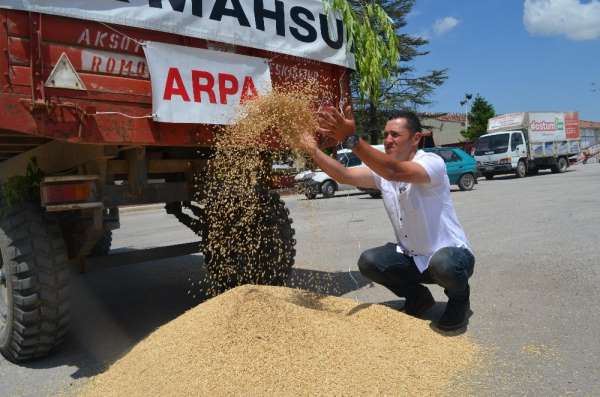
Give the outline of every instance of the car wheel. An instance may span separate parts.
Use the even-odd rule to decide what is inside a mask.
[[[316,198],[317,194],[313,192],[309,192],[305,193],[305,195],[308,200],[312,200]]]
[[[527,168],[525,162],[522,160],[521,159],[518,163],[516,170],[516,175],[518,178],[522,178],[526,177],[527,173]]]
[[[495,175],[487,173],[485,174],[484,175],[485,179],[488,180],[492,180],[494,176]]]
[[[329,198],[334,196],[337,189],[335,183],[331,181],[327,181],[323,183],[321,187],[321,191],[324,197]]]
[[[468,191],[473,189],[475,183],[475,179],[473,175],[474,174],[466,173],[468,174],[463,174],[460,178],[458,182],[458,185],[461,191]]]

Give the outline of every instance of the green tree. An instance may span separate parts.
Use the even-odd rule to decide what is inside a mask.
[[[352,89],[356,121],[358,129],[363,135],[367,135],[372,144],[378,143],[381,138],[380,133],[390,113],[398,109],[409,109],[416,110],[421,106],[431,103],[431,95],[435,89],[444,83],[447,78],[447,70],[434,70],[426,74],[418,75],[411,63],[417,56],[425,56],[429,52],[421,50],[429,42],[423,38],[411,36],[401,31],[407,26],[406,16],[413,8],[416,0],[348,0],[356,15],[366,17],[365,9],[370,6],[378,6],[386,13],[393,25],[393,30],[395,37],[393,41],[397,49],[398,57],[379,57],[383,60],[378,67],[387,72],[382,75],[377,75],[376,82],[371,79],[368,92],[364,96],[365,75],[372,76],[373,65],[369,68],[357,68],[357,72],[353,74]],[[383,29],[376,30],[379,26],[377,18],[369,17],[372,22],[369,26],[377,32],[383,43],[391,43],[386,34],[390,31]],[[361,48],[368,54],[364,57],[368,60],[378,57],[372,55],[372,47],[356,44],[354,46],[358,61]],[[358,42],[364,39],[359,35],[354,39]]]
[[[462,135],[469,140],[474,140],[486,133],[489,119],[495,117],[496,114],[493,106],[481,96],[477,94],[474,100],[470,111],[468,115],[468,127],[466,131],[462,131]]]

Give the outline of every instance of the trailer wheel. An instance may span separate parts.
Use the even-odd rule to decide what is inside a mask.
[[[295,256],[295,232],[292,226],[293,221],[289,215],[289,211],[277,192],[263,192],[261,199],[261,214],[255,220],[251,228],[256,234],[251,240],[257,244],[252,258],[248,258],[241,254],[234,244],[219,244],[216,250],[209,240],[217,236],[227,241],[230,234],[239,232],[236,228],[238,221],[225,216],[221,219],[213,219],[218,225],[209,224],[207,233],[208,239],[204,252],[207,273],[218,293],[227,289],[246,284],[283,285],[288,279],[294,264]],[[217,208],[211,208],[214,214],[227,213]],[[247,248],[240,250],[247,254]],[[239,243],[238,239],[232,239]]]
[[[527,168],[526,164],[523,160],[519,160],[516,170],[516,176],[519,178],[523,178],[527,176]]]
[[[470,173],[466,173],[461,176],[458,182],[458,185],[461,191],[469,191],[473,189],[475,183],[475,179],[473,175]]]
[[[98,241],[91,251],[89,256],[102,256],[107,255],[110,251],[111,246],[112,242],[112,230],[105,230],[102,236]]]
[[[40,209],[31,204],[23,204],[9,208],[3,207],[0,217],[0,259],[0,353],[11,362],[20,362],[45,356],[62,342],[67,332],[69,319],[68,283],[69,275],[66,250],[61,231],[56,221],[42,213]]]

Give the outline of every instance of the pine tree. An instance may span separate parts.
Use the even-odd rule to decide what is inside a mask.
[[[380,82],[380,93],[377,98],[367,98],[364,102],[360,100],[358,90],[359,74],[355,73],[352,83],[352,88],[355,106],[355,116],[358,129],[364,135],[368,135],[372,144],[378,143],[381,138],[380,133],[391,111],[404,108],[415,110],[419,107],[431,103],[430,98],[435,88],[442,85],[447,78],[447,69],[435,70],[425,75],[416,75],[414,68],[410,63],[415,57],[428,55],[428,52],[420,49],[429,42],[421,37],[415,37],[400,32],[407,25],[406,16],[414,6],[416,0],[350,0],[351,5],[357,10],[369,3],[379,3],[393,21],[398,43],[399,63],[385,66],[391,71],[391,77]]]
[[[489,119],[495,117],[495,112],[494,107],[481,96],[477,93],[470,111],[468,115],[468,127],[466,131],[462,131],[462,135],[469,140],[474,140],[486,133]]]

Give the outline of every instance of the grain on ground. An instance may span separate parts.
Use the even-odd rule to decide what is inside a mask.
[[[465,336],[447,337],[432,331],[427,321],[416,319],[381,305],[361,304],[349,300],[280,287],[241,286],[209,300],[155,331],[102,374],[93,379],[82,391],[82,397],[91,397],[167,395],[171,396],[216,395],[446,395],[461,376],[476,362],[479,348]]]

